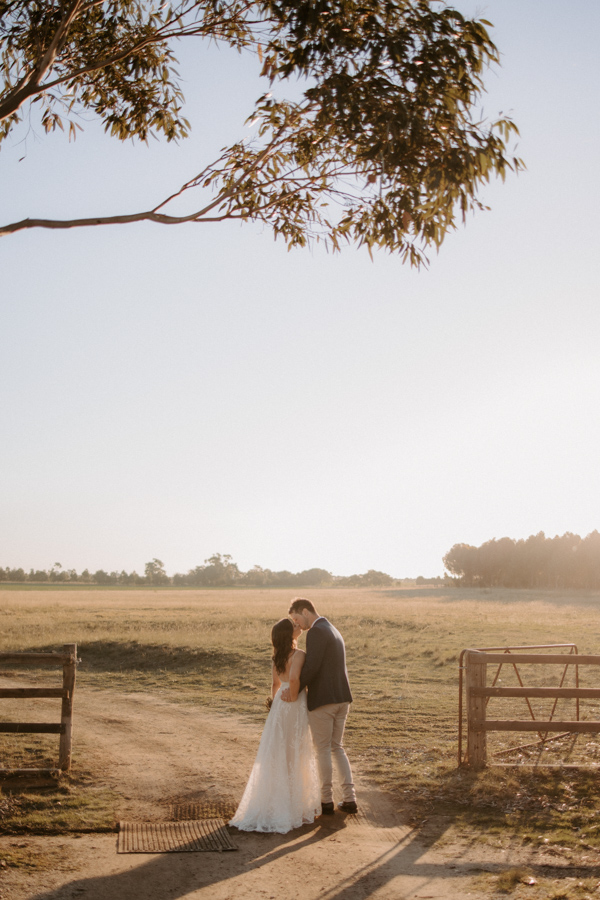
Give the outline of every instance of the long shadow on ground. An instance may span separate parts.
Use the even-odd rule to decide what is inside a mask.
[[[286,835],[249,835],[232,830],[240,851],[233,853],[168,853],[153,857],[124,872],[74,880],[57,889],[37,894],[30,900],[66,900],[75,896],[84,896],[89,900],[104,900],[115,897],[119,900],[137,900],[141,897],[181,898],[228,881],[232,896],[242,896],[238,879],[245,876],[246,897],[264,893],[264,882],[253,887],[251,874],[269,866],[270,875],[268,895],[278,896],[276,882],[288,878],[289,892],[286,896],[292,896],[295,878],[305,897],[311,885],[301,883],[303,869],[299,863],[292,869],[274,869],[273,864],[317,848],[322,841],[342,834],[348,826],[344,818],[337,816],[332,822],[322,820]],[[355,900],[369,897],[401,876],[417,879],[420,892],[436,879],[444,878],[448,886],[448,896],[454,896],[452,882],[460,889],[459,881],[482,872],[498,874],[512,865],[509,859],[501,863],[481,861],[477,863],[464,858],[469,848],[452,860],[427,859],[426,855],[445,833],[452,822],[445,821],[431,824],[425,833],[409,832],[397,844],[381,845],[381,851],[365,864],[358,862],[353,870],[342,874],[335,874],[335,843],[326,856],[331,862],[331,876],[320,879],[313,895],[321,900]],[[556,879],[600,877],[600,865],[556,866],[528,864],[528,868],[539,877]],[[410,886],[394,885],[394,895],[399,900],[413,894],[417,886],[412,879]],[[304,865],[310,867],[310,858],[305,856]]]

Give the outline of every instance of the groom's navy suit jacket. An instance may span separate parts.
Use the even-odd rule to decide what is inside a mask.
[[[325,617],[319,617],[307,632],[306,643],[306,658],[300,677],[300,690],[307,686],[307,705],[309,711],[328,704],[336,703],[353,702],[347,672],[344,640],[338,630]]]

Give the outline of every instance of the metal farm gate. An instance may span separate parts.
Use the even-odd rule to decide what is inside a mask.
[[[479,770],[487,765],[487,732],[537,732],[538,744],[570,734],[600,732],[600,720],[580,720],[580,699],[600,699],[600,688],[580,688],[579,683],[579,666],[600,666],[600,656],[579,654],[575,643],[498,648],[466,649],[462,651],[459,663],[459,732],[458,763]],[[488,706],[492,698],[522,698],[527,706],[529,717],[521,719],[493,719],[489,717]],[[524,682],[520,666],[555,665],[560,675],[557,686],[527,686]],[[545,719],[536,718],[530,701],[534,698],[554,699],[550,715]],[[574,719],[554,719],[558,699],[574,699]],[[506,687],[497,684],[503,666],[511,666],[517,676],[518,686]],[[467,729],[466,752],[463,755],[463,722],[465,707]],[[564,687],[568,672],[574,671],[575,686]],[[504,754],[536,744],[526,744],[499,752]],[[495,666],[495,674],[488,685],[488,666]]]

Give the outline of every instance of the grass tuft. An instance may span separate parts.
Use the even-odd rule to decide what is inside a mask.
[[[496,888],[498,892],[505,893],[509,893],[513,892],[516,886],[521,883],[534,883],[532,874],[529,869],[521,867],[515,867],[501,873],[496,880]]]

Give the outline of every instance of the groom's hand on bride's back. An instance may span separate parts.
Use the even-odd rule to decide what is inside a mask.
[[[292,702],[289,688],[285,688],[281,693],[280,696],[283,701],[288,702]]]

